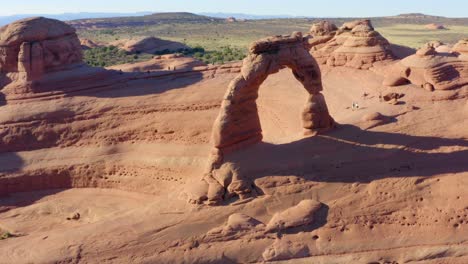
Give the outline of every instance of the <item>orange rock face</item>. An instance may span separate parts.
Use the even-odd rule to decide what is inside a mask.
[[[376,31],[369,20],[359,20],[343,24],[343,26],[336,30],[334,30],[336,27],[324,22],[317,24],[312,27],[311,34],[315,37],[310,42],[311,48],[311,52],[320,64],[325,64],[332,67],[341,66],[345,66],[360,69],[369,69],[375,62],[389,60],[393,59],[393,55],[389,49],[389,42]]]

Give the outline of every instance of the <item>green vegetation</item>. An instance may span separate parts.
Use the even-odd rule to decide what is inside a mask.
[[[114,46],[110,46],[106,47],[99,47],[87,50],[84,51],[84,59],[86,63],[92,66],[99,67],[105,67],[120,64],[137,62],[150,59],[153,56],[146,54],[128,54],[123,50],[121,50]]]
[[[8,239],[9,238],[13,237],[13,235],[11,233],[7,232],[2,232],[0,236],[0,240]]]
[[[246,51],[243,49],[227,46],[222,47],[216,50],[208,51],[204,48],[200,46],[188,49],[183,49],[175,51],[165,50],[157,52],[153,54],[139,53],[141,54],[128,54],[123,50],[121,50],[114,46],[109,46],[107,47],[99,47],[87,50],[84,51],[84,56],[85,62],[89,65],[97,67],[106,67],[119,64],[132,63],[149,60],[155,55],[162,55],[176,53],[181,53],[187,56],[191,56],[208,64],[222,64],[226,62],[242,60],[246,55]]]
[[[197,59],[202,61],[208,64],[222,64],[226,62],[234,61],[238,61],[244,59],[246,55],[246,50],[238,48],[234,48],[230,46],[226,46],[214,51],[205,51],[205,49],[200,47],[193,49],[190,53],[185,55],[190,55]]]

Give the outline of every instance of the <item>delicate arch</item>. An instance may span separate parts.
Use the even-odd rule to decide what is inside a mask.
[[[220,168],[224,162],[224,155],[237,149],[254,144],[262,140],[262,131],[256,101],[258,94],[259,87],[269,75],[277,72],[286,66],[291,69],[296,79],[301,82],[310,95],[302,115],[304,129],[311,133],[315,133],[332,128],[335,122],[330,115],[324,98],[321,93],[322,89],[321,73],[317,63],[308,50],[308,37],[304,38],[300,32],[296,32],[288,36],[277,36],[261,40],[252,44],[249,50],[249,55],[244,59],[240,74],[231,82],[223,99],[219,114],[213,126],[212,139],[213,149],[204,180],[208,182],[210,190],[206,199],[213,203],[223,195],[223,186],[213,178],[212,172]]]

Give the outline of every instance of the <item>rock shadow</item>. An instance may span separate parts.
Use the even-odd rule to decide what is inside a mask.
[[[294,142],[278,145],[263,142],[246,149],[225,156],[225,162],[235,163],[239,170],[242,179],[252,182],[256,179],[268,176],[297,176],[306,180],[324,182],[368,183],[378,179],[397,177],[428,177],[441,174],[468,172],[468,151],[463,149],[468,147],[468,141],[464,139],[451,139],[435,137],[414,136],[402,134],[362,130],[356,126],[348,125],[341,125],[335,130],[325,135],[305,138]]]
[[[7,104],[5,95],[1,92],[0,93],[0,106],[3,106]]]

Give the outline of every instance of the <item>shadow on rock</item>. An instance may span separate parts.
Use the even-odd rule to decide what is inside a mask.
[[[248,182],[253,182],[257,179],[269,176],[289,176],[294,175],[309,181],[331,182],[366,183],[383,178],[396,177],[428,177],[441,174],[464,172],[468,170],[468,163],[466,162],[468,141],[464,139],[453,139],[434,137],[415,136],[393,133],[367,131],[351,125],[342,125],[335,130],[325,135],[306,138],[290,143],[278,145],[263,142],[244,150],[226,155],[224,162],[234,164],[238,169],[239,178]],[[441,147],[449,151],[438,151]]]

